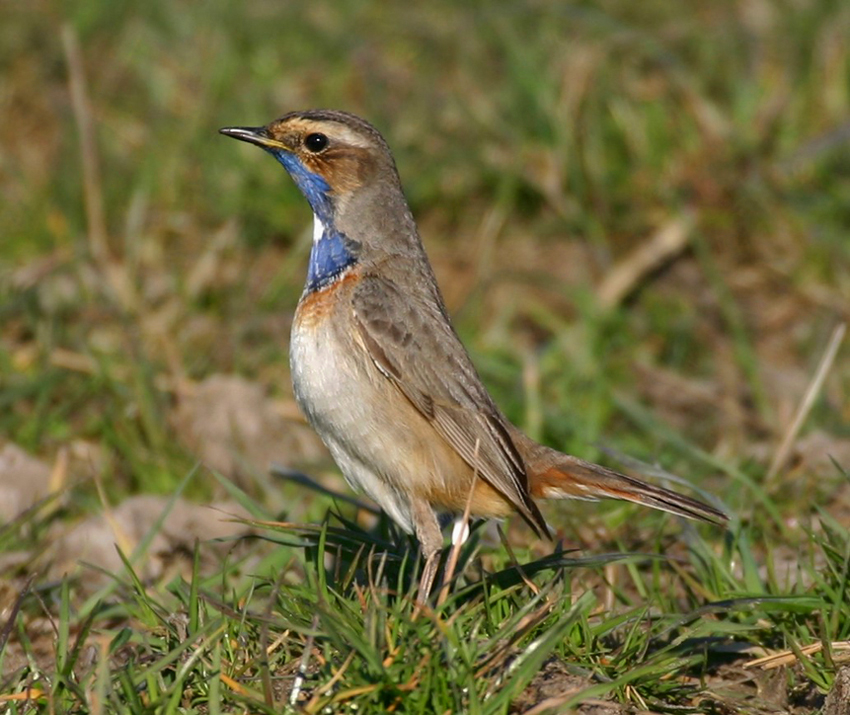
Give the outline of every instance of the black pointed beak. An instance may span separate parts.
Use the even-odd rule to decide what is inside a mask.
[[[264,127],[226,127],[220,129],[219,132],[224,135],[261,146],[265,146],[269,138]]]
[[[268,132],[266,127],[227,127],[219,129],[219,132],[224,135],[230,137],[256,145],[266,149],[281,149],[287,151],[291,151],[291,149],[279,141],[271,137]]]

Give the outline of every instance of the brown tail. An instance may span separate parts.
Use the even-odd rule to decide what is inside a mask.
[[[629,501],[682,516],[721,525],[725,524],[728,518],[724,513],[713,507],[696,500],[603,467],[556,451],[536,443],[524,435],[512,434],[515,443],[525,460],[529,482],[529,489],[533,497],[548,499],[566,498],[588,500],[607,498]]]

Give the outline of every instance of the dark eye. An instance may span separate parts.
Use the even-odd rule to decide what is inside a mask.
[[[323,150],[328,145],[328,139],[326,135],[319,133],[312,133],[307,136],[304,141],[305,146],[310,152],[317,153]]]

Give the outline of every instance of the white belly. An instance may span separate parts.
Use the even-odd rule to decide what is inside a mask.
[[[295,397],[304,414],[327,446],[347,481],[354,489],[364,492],[377,502],[399,526],[411,534],[413,527],[408,501],[398,479],[393,478],[403,465],[394,463],[404,455],[393,456],[398,443],[393,444],[391,431],[385,423],[384,404],[366,397],[379,394],[388,387],[351,337],[344,341],[345,333],[334,329],[329,318],[317,320],[295,320],[291,336],[290,363]],[[373,385],[377,377],[381,382]]]

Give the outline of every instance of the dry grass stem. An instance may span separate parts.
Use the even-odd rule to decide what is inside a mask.
[[[462,532],[459,538],[453,539],[452,545],[449,552],[444,574],[443,585],[438,596],[437,605],[442,606],[448,598],[452,579],[465,538]],[[476,440],[473,458],[474,464],[473,477],[462,517],[462,528],[468,536],[468,524],[471,512],[472,500],[478,476],[478,460],[480,441]]]
[[[798,660],[798,654],[789,649],[787,650],[761,657],[744,664],[744,668],[760,668],[763,670],[768,670],[791,665]],[[799,653],[805,656],[812,656],[822,651],[824,647],[822,643],[818,642],[800,648]],[[830,643],[830,649],[834,651],[850,653],[850,641],[838,641]]]
[[[647,241],[643,242],[610,270],[598,287],[597,294],[600,305],[607,311],[617,306],[629,295],[636,290],[648,275],[684,251],[687,246],[695,218],[690,214],[685,214],[670,221]]]
[[[777,476],[787,460],[796,439],[817,397],[820,393],[825,380],[834,361],[843,340],[846,330],[846,323],[841,323],[834,328],[829,342],[793,419],[776,452],[766,475],[764,485],[766,489],[774,485]]]

